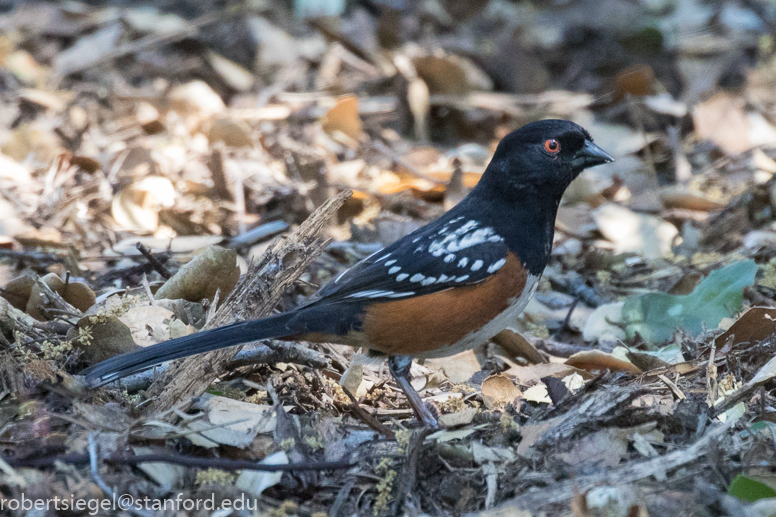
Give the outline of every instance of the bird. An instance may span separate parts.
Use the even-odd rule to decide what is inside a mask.
[[[501,139],[481,179],[468,195],[444,215],[378,251],[343,272],[296,309],[260,319],[244,321],[174,339],[105,360],[82,371],[87,385],[94,388],[171,360],[263,339],[334,343],[366,348],[370,355],[387,357],[389,369],[422,426],[439,427],[436,413],[426,406],[409,381],[412,359],[449,356],[482,344],[513,323],[535,292],[551,253],[556,215],[565,189],[584,169],[614,161],[611,156],[594,143],[588,131],[571,121],[551,119],[528,123]]]

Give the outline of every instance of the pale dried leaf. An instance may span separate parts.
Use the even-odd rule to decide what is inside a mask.
[[[503,375],[492,375],[484,380],[481,387],[481,392],[483,400],[488,409],[502,409],[506,404],[513,403],[517,398],[522,397],[522,393],[509,378]]]

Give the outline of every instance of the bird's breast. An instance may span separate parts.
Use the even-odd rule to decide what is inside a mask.
[[[433,294],[400,300],[376,303],[368,307],[364,313],[362,329],[368,347],[387,354],[407,355],[423,357],[445,356],[479,345],[508,326],[526,305],[538,283],[538,277],[530,274],[516,255],[509,253],[504,266],[486,280],[478,284],[453,288]]]

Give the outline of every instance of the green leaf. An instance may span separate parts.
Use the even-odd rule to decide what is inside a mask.
[[[754,261],[748,260],[735,263],[713,272],[697,286],[692,293],[685,295],[673,295],[662,293],[652,293],[630,297],[625,301],[622,312],[627,338],[632,339],[638,334],[647,341],[656,344],[664,343],[672,337],[676,329],[682,329],[694,336],[699,335],[703,330],[716,328],[723,318],[732,316],[743,309],[743,288],[753,284],[758,269]]]
[[[739,474],[732,481],[728,489],[728,493],[742,500],[749,502],[754,502],[763,499],[776,497],[776,490],[765,484],[743,475]]]

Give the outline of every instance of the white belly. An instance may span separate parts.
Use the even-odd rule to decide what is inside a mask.
[[[498,315],[479,329],[469,333],[456,343],[418,354],[418,358],[433,358],[450,356],[475,347],[481,345],[512,324],[526,306],[538,287],[540,276],[529,275],[526,280],[526,284],[521,295],[510,300],[510,305]]]

